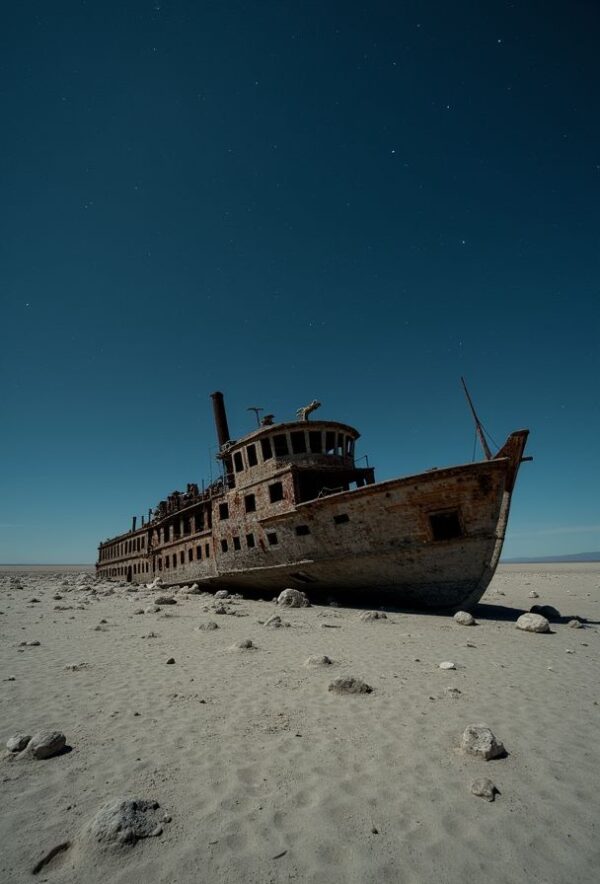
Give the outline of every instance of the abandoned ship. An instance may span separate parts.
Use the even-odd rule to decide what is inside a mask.
[[[297,421],[274,424],[269,414],[254,431],[237,440],[231,440],[222,392],[211,394],[223,477],[201,490],[195,483],[161,501],[138,526],[135,516],[131,530],[100,543],[96,570],[102,577],[143,584],[159,577],[164,585],[196,583],[217,588],[277,591],[290,586],[306,590],[346,592],[370,590],[400,607],[429,607],[451,611],[472,607],[482,597],[497,567],[505,535],[513,490],[526,443],[528,430],[514,431],[494,457],[490,451],[469,398],[486,459],[376,483],[373,467],[356,465],[354,454],[358,431],[345,423],[309,419],[319,402],[299,410]]]

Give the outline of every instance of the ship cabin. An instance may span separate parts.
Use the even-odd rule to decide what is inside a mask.
[[[213,402],[219,447],[218,459],[222,467],[222,477],[202,491],[194,484],[188,485],[186,492],[174,492],[149,513],[148,521],[137,528],[135,518],[130,531],[100,544],[97,572],[107,578],[137,583],[148,582],[159,576],[165,584],[192,582],[246,569],[264,567],[268,558],[275,566],[290,553],[289,545],[311,531],[301,520],[291,528],[293,538],[280,539],[276,523],[303,503],[332,494],[374,483],[374,468],[355,464],[355,445],[360,433],[352,427],[339,422],[304,419],[280,424],[265,423],[239,440],[230,440],[222,395],[215,392]]]

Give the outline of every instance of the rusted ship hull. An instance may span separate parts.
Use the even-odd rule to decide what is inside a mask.
[[[332,591],[342,600],[351,593],[382,595],[392,604],[407,608],[427,607],[442,610],[471,609],[482,597],[496,570],[504,540],[514,481],[526,438],[513,433],[513,449],[507,456],[384,482],[300,504],[292,510],[260,521],[265,532],[276,529],[281,552],[258,549],[251,555],[241,554],[230,569],[216,559],[214,573],[208,576],[204,568],[191,566],[185,574],[172,574],[173,583],[193,581],[232,590],[277,591],[288,585],[312,592]],[[460,530],[459,536],[444,538],[435,537],[435,519],[456,513],[458,524],[444,526]],[[298,537],[295,530],[299,524],[306,525],[311,533]]]
[[[513,432],[495,457],[484,444],[485,460],[376,483],[373,468],[358,466],[353,451],[359,433],[348,424],[305,419],[319,404],[315,402],[303,410],[301,420],[276,424],[268,422],[240,439],[231,441],[221,393],[212,394],[223,477],[204,490],[191,483],[186,493],[174,492],[149,513],[149,521],[137,529],[135,516],[131,531],[100,543],[97,570],[104,577],[142,584],[157,579],[165,586],[189,584],[266,592],[293,586],[313,593],[338,592],[341,602],[355,592],[386,595],[391,603],[407,608],[422,606],[447,610],[472,607],[482,597],[496,569],[505,535],[512,493],[529,431]]]

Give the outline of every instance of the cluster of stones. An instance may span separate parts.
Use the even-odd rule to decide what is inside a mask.
[[[66,744],[66,739],[64,734],[60,731],[48,730],[38,731],[34,736],[19,733],[12,736],[7,740],[6,746],[10,753],[25,753],[30,757],[37,759],[48,759],[62,752]]]

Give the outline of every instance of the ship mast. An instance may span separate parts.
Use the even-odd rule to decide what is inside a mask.
[[[492,459],[492,454],[484,434],[483,428],[475,409],[470,395],[467,388],[464,378],[461,375],[461,381],[467,400],[475,422],[477,434],[485,456],[488,460]]]

